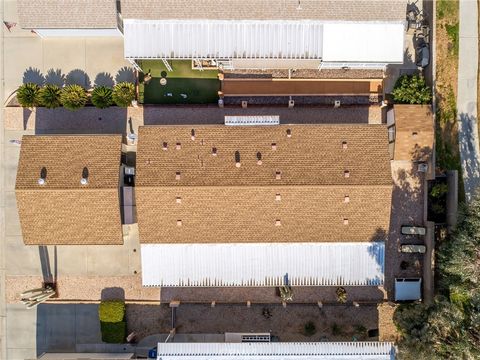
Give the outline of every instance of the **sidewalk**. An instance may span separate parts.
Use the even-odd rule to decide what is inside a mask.
[[[459,123],[459,140],[460,152],[466,196],[467,201],[471,199],[480,185],[480,154],[478,133],[477,112],[477,93],[478,87],[477,83],[478,65],[478,14],[477,1],[471,0],[461,0],[459,4],[460,8],[460,21],[459,36],[460,40],[459,51],[458,85],[457,106],[457,119]]]

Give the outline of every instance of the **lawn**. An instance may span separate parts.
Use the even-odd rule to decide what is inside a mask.
[[[161,60],[143,60],[138,62],[146,74],[150,71],[152,78],[147,84],[143,84],[143,74],[140,74],[140,82],[139,93],[140,103],[149,104],[201,104],[216,103],[218,99],[218,92],[220,89],[220,82],[217,76],[219,72],[215,70],[201,71],[191,69],[191,60],[177,60],[169,62],[174,71],[168,71]],[[160,85],[161,78],[166,78],[166,85]]]

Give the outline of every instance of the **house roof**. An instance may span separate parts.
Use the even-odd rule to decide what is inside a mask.
[[[124,19],[142,19],[146,20],[175,19],[207,19],[240,20],[244,19],[259,20],[300,20],[304,19],[350,21],[405,21],[407,2],[404,0],[341,0],[301,0],[299,5],[299,0],[199,0],[195,1],[187,0],[162,0],[161,5],[156,0],[122,0],[121,11]]]
[[[17,11],[21,28],[44,29],[91,29],[104,29],[117,28],[117,12],[115,0],[17,0]]]
[[[194,127],[195,141],[191,139],[192,127],[182,126],[149,126],[140,128],[137,157],[136,196],[140,238],[142,243],[188,243],[192,242],[211,243],[300,242],[345,242],[385,240],[389,224],[392,185],[386,127],[381,125],[281,125],[277,126],[208,126]],[[258,164],[257,152],[261,152],[261,165]],[[236,160],[240,160],[240,167],[236,167]],[[215,147],[217,156],[211,154]],[[347,149],[342,148],[345,140]],[[274,142],[276,150],[271,149]]]
[[[394,105],[395,131],[395,137],[394,160],[424,161],[428,161],[432,154],[434,143],[434,131],[433,116],[430,105],[402,105]]]
[[[384,242],[372,243],[298,243],[212,244],[141,244],[142,266],[142,285],[147,286],[198,286],[202,287],[209,286],[280,286],[284,285],[299,286],[382,286],[384,281]]]
[[[16,193],[17,203],[24,242],[28,244],[44,245],[51,244],[122,244],[119,197],[118,187],[122,136],[118,135],[96,136],[23,136],[16,182]],[[80,183],[82,176],[89,180],[85,186]],[[46,182],[42,185],[38,183],[40,176]]]

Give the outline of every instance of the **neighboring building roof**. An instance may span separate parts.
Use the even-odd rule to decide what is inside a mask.
[[[340,243],[249,244],[141,244],[142,266],[142,285],[147,286],[180,286],[184,287],[201,286],[279,286],[287,284],[285,277],[288,273],[288,284],[294,286],[382,286],[384,281],[384,242],[372,243]]]
[[[161,4],[155,0],[122,0],[121,7],[121,12],[124,19],[143,19],[147,20],[172,19],[207,19],[240,20],[244,19],[259,20],[302,20],[306,19],[319,20],[358,21],[405,21],[407,0],[300,0],[241,0],[162,0]]]
[[[17,10],[19,18],[19,23],[22,28],[41,29],[50,29],[54,28],[63,29],[98,29],[117,28],[117,12],[115,0],[17,0]]]
[[[343,242],[385,240],[389,227],[392,185],[386,127],[382,125],[282,125],[278,126],[202,126],[198,127],[176,126],[149,126],[139,128],[136,186],[137,212],[141,243],[236,243],[289,242]],[[196,140],[190,139],[193,129]],[[238,159],[241,167],[235,166]],[[257,163],[261,156],[261,166]]]
[[[394,160],[424,161],[428,161],[432,155],[434,143],[434,129],[433,116],[430,105],[394,105],[395,137]]]
[[[344,359],[381,360],[395,360],[395,348],[393,343],[389,342],[359,342],[284,342],[252,343],[158,343],[157,350],[157,360],[182,360],[188,357],[197,357],[203,359],[242,359],[251,357],[257,359],[259,358],[267,360],[286,360],[313,359],[317,360]]]
[[[122,135],[51,136],[23,136],[16,182],[16,196],[23,238],[26,244],[44,245],[55,244],[123,244],[120,217],[119,190],[119,178]],[[89,183],[84,186],[79,182],[86,175]],[[40,176],[44,178],[45,185],[38,184]]]
[[[145,58],[165,58],[169,59],[192,58],[219,58],[236,59],[240,58],[305,59],[322,59],[331,62],[403,63],[404,39],[404,23],[364,23],[332,23],[316,20],[209,20],[203,19],[184,19],[152,20],[124,19],[125,46],[124,50],[126,58],[140,59]]]

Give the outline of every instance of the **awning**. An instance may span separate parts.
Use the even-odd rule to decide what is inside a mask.
[[[421,299],[421,278],[396,278],[395,281],[395,301],[413,301]]]
[[[142,281],[144,286],[183,286],[187,287],[204,286],[276,286],[285,285],[287,276],[289,285],[296,286],[381,286],[384,281],[384,241],[373,243],[286,243],[182,244],[141,244],[142,270]]]
[[[157,360],[170,360],[189,359],[194,358],[198,360],[209,360],[213,359],[220,360],[240,359],[285,360],[303,360],[307,359],[324,360],[356,360],[360,359],[365,360],[391,360],[395,359],[395,349],[393,343],[389,342],[286,342],[268,342],[266,343],[158,343],[157,350]]]

